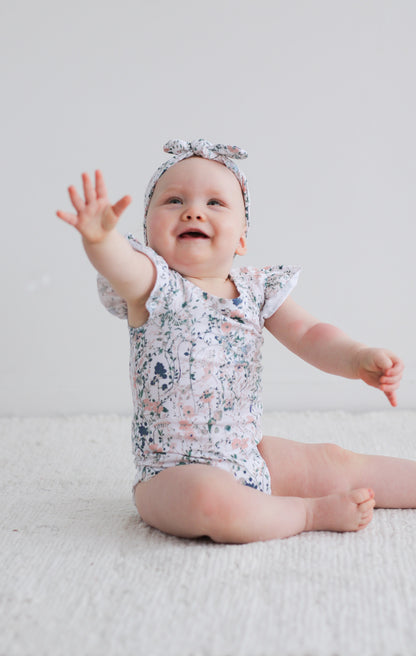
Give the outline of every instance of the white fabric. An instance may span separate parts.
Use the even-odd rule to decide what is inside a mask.
[[[8,656],[217,656],[414,656],[416,639],[416,510],[377,510],[372,524],[363,532],[342,534],[324,532],[304,534],[285,540],[239,546],[213,544],[206,540],[190,541],[167,536],[142,524],[131,502],[130,417],[111,416],[0,419],[1,461],[0,547],[1,557],[0,600],[0,654]],[[416,459],[416,411],[387,410],[379,413],[349,414],[334,412],[277,413],[264,415],[264,431],[309,442],[331,441],[353,449]]]

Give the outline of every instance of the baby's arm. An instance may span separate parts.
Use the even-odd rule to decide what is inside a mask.
[[[314,366],[326,372],[349,378],[360,379],[384,392],[392,406],[397,406],[396,390],[399,386],[404,366],[401,360],[395,354],[388,350],[380,348],[369,348],[362,344],[351,339],[339,329],[332,325],[320,322],[298,305],[289,297],[276,312],[273,316],[266,320],[265,326],[278,340],[298,356]]]
[[[84,173],[82,177],[85,200],[81,197],[73,186],[68,188],[70,199],[77,214],[61,211],[57,212],[58,217],[76,228],[82,236],[84,248],[92,264],[110,283],[116,292],[132,306],[137,303],[144,303],[148,296],[154,283],[155,272],[152,264],[146,256],[133,250],[125,239],[118,232],[115,227],[122,213],[131,202],[131,197],[125,196],[114,205],[109,202],[103,177],[101,171],[96,171],[94,188],[88,174]]]

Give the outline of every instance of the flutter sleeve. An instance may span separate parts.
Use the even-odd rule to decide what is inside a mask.
[[[128,315],[127,302],[121,297],[117,293],[106,278],[98,273],[97,282],[98,292],[100,300],[109,312],[121,319],[127,319]],[[147,256],[153,263],[157,272],[157,278],[154,289],[151,294],[146,305],[147,309],[150,311],[152,306],[155,302],[155,289],[163,287],[163,279],[168,275],[168,267],[164,260],[159,256],[149,247],[142,245],[132,234],[128,234],[126,238],[133,249]]]
[[[261,269],[263,281],[264,293],[264,302],[261,311],[261,318],[263,321],[272,316],[283,303],[290,294],[298,282],[301,267],[297,265],[281,265],[279,266],[266,266]]]

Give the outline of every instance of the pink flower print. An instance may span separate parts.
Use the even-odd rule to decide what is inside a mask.
[[[179,423],[180,429],[184,434],[182,435],[183,439],[190,440],[195,440],[196,438],[193,429],[192,424],[185,420],[181,420]]]
[[[230,322],[223,322],[221,326],[221,330],[226,334],[227,334],[232,330],[233,326]]]
[[[150,443],[149,448],[152,452],[163,453],[164,450],[163,449],[160,445],[155,444],[151,444]]]
[[[147,412],[153,413],[159,415],[160,415],[163,410],[163,406],[159,403],[152,401],[149,399],[144,399],[143,402],[144,410]]]
[[[248,440],[246,437],[245,439],[235,438],[232,442],[231,447],[232,445],[232,449],[236,450],[239,449],[243,449],[241,450],[247,449],[248,445]]]
[[[215,368],[213,365],[207,364],[209,365],[204,366],[203,375],[202,374],[198,382],[203,383],[207,381],[213,376],[215,376]],[[214,353],[213,355],[212,353],[212,358],[214,361],[217,356],[218,355]],[[207,354],[210,358],[211,360],[211,358],[210,354]]]
[[[251,273],[253,280],[257,282],[261,279],[262,275],[263,275],[261,270],[259,269],[255,269],[251,271]],[[248,268],[246,266],[245,271],[248,272]]]
[[[187,417],[193,417],[195,414],[194,409],[192,406],[188,405],[187,406],[183,406],[182,409],[183,414]]]

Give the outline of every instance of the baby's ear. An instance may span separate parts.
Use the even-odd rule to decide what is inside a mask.
[[[247,244],[246,229],[240,238],[238,246],[236,249],[235,254],[238,255],[242,256],[246,254],[247,250]]]

